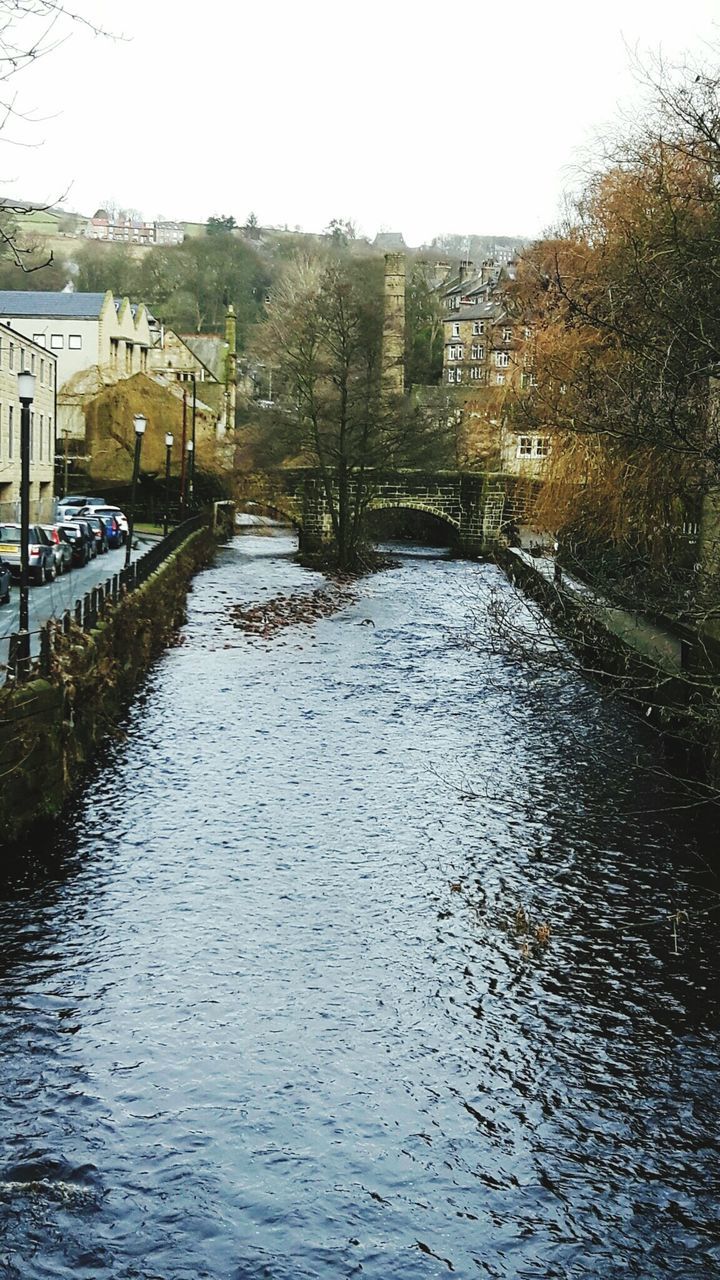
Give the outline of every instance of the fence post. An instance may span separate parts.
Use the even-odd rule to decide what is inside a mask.
[[[65,636],[69,633],[71,622],[71,615],[70,610],[65,610],[62,617],[62,631]]]
[[[75,604],[75,622],[82,630],[83,624],[83,599],[78,599]]]
[[[41,674],[47,676],[50,670],[51,660],[52,636],[52,620],[48,620],[42,627],[40,633],[40,668]]]
[[[18,675],[18,637],[16,633],[12,633],[9,640],[8,665],[8,679],[17,679]]]

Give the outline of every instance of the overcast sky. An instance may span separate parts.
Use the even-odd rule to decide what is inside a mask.
[[[252,209],[260,222],[321,231],[333,217],[353,218],[363,234],[400,229],[409,244],[418,244],[443,231],[537,236],[554,219],[580,150],[623,108],[633,110],[640,95],[628,51],[661,52],[671,61],[720,45],[720,0],[607,0],[593,5],[577,0],[516,0],[512,4],[428,3],[424,0],[367,0],[354,7],[331,0],[202,0],[191,5],[188,0],[77,0],[80,11],[127,38],[110,41],[77,31],[58,49],[16,78],[20,106],[39,121],[4,126],[2,195],[52,202],[67,191],[64,206],[89,214],[108,200],[145,213],[195,221],[226,212],[242,222]]]

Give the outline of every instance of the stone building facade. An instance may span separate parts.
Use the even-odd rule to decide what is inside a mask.
[[[52,514],[57,423],[56,418],[56,361],[54,355],[4,324],[0,324],[0,519],[14,521],[19,519],[21,464],[20,444],[21,408],[18,395],[17,374],[24,370],[35,374],[35,387],[30,426],[30,488],[31,518],[49,520]]]
[[[508,407],[514,397],[530,390],[535,383],[532,353],[532,336],[530,327],[510,312],[503,295],[505,286],[514,279],[514,265],[484,262],[477,272],[467,260],[441,287],[443,306],[443,384],[454,398],[462,418],[463,447],[468,465],[498,466],[506,473],[535,476],[541,473],[551,449],[550,432],[526,434],[513,430],[509,424]]]

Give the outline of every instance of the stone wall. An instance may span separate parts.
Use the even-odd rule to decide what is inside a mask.
[[[0,692],[0,773],[4,782],[0,791],[0,844],[9,845],[29,836],[42,823],[57,816],[101,743],[106,742],[147,670],[184,619],[186,593],[193,574],[211,559],[216,543],[209,528],[196,532],[138,589],[109,610],[89,635],[74,627],[54,651],[50,675],[16,688],[5,686]]]

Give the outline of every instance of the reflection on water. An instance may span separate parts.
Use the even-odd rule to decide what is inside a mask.
[[[361,584],[358,602],[309,628],[286,629],[270,642],[236,631],[228,607],[319,585],[319,578],[293,565],[288,538],[238,538],[197,581],[181,643],[162,658],[130,717],[127,733],[90,781],[52,851],[9,874],[1,901],[0,1040],[1,1054],[0,1278],[106,1277],[110,1280],[297,1280],[301,1277],[574,1277],[701,1280],[717,1274],[717,921],[709,879],[682,824],[647,810],[669,801],[630,767],[645,751],[620,713],[565,675],[537,676],[482,645],[472,652],[456,642],[469,600],[504,582],[492,567],[414,557]]]

